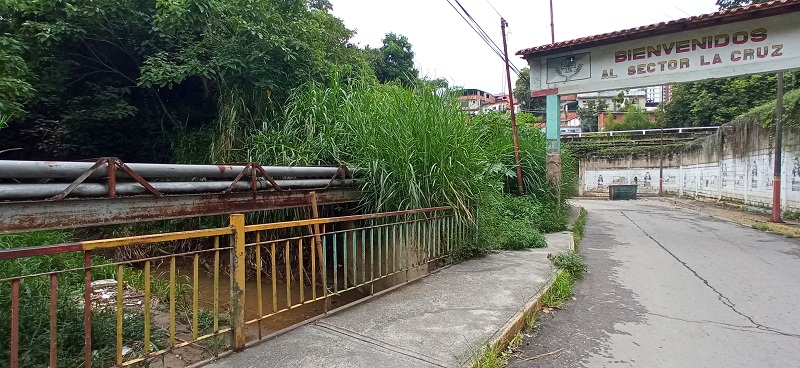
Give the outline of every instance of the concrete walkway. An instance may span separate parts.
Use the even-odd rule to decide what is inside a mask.
[[[496,338],[505,324],[521,313],[522,307],[541,291],[556,272],[546,254],[568,251],[571,244],[571,233],[548,234],[548,248],[527,251],[495,253],[483,258],[460,263],[372,300],[342,311],[221,359],[207,367],[452,367],[469,366],[472,355],[478,353],[486,342]]]

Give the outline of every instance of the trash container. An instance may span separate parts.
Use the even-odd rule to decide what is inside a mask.
[[[636,200],[637,196],[638,185],[609,185],[609,200]]]

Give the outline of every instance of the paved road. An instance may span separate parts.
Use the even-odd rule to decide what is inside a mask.
[[[575,298],[565,309],[543,317],[540,324],[524,342],[521,356],[511,361],[511,367],[800,367],[800,241],[758,231],[655,200],[633,201],[579,201],[589,212],[585,238],[580,247],[589,268],[589,275],[576,285]],[[564,348],[560,353],[534,360],[521,360]]]

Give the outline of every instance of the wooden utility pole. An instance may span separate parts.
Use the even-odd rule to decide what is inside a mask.
[[[513,135],[514,151],[516,163],[518,190],[520,196],[524,195],[523,179],[522,175],[520,154],[517,127],[514,106],[513,88],[511,82],[509,59],[508,55],[506,35],[506,30],[507,22],[501,17],[501,28],[503,40],[505,64],[507,77],[508,88],[509,106],[511,117],[512,129]]]

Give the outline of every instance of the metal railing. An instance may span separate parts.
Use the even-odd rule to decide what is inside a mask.
[[[719,126],[712,126],[708,127],[690,127],[657,129],[642,129],[636,130],[614,131],[592,132],[566,133],[561,134],[561,138],[574,138],[597,137],[611,137],[615,135],[657,135],[662,133],[667,134],[698,133],[711,133],[716,132],[719,128]]]
[[[283,319],[281,323],[267,323],[300,308],[314,306],[317,315],[328,313],[336,301],[345,303],[386,290],[428,274],[469,238],[473,229],[465,224],[449,206],[416,210],[247,225],[243,214],[231,214],[229,227],[86,241],[77,243],[0,250],[0,267],[28,259],[70,255],[83,265],[34,274],[22,274],[0,280],[0,298],[7,290],[9,298],[0,307],[10,312],[8,321],[9,337],[0,341],[0,352],[5,350],[10,367],[49,364],[52,368],[58,365],[59,344],[64,342],[61,307],[68,307],[83,314],[83,340],[68,343],[82,346],[82,365],[89,367],[105,364],[128,366],[153,360],[185,347],[198,347],[212,357],[223,351],[243,349],[248,341],[266,338],[289,326],[301,325],[310,318],[308,313]],[[176,245],[193,248],[156,256],[147,255],[116,263],[100,256],[112,251],[141,249],[148,246],[163,250]],[[49,325],[25,326],[19,312],[35,305],[49,305]],[[92,341],[98,332],[97,320],[102,313],[114,315],[114,341]],[[59,289],[59,281],[77,279],[83,291]],[[49,345],[42,340],[20,335],[21,329],[49,336]],[[30,351],[48,351],[48,361],[30,361]],[[98,280],[105,278],[110,285],[98,292]],[[98,357],[102,347],[114,356]],[[209,272],[201,272],[201,265],[208,265]],[[163,277],[153,273],[165,269]],[[33,347],[25,342],[38,342]]]

